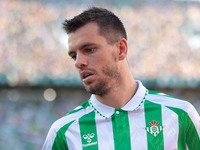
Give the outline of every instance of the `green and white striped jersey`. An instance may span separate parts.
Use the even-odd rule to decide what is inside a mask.
[[[52,125],[45,142],[43,146],[43,150],[118,150],[187,150],[185,149],[194,150],[200,150],[200,118],[198,113],[190,103],[169,96],[164,94],[152,91],[148,91],[142,84],[140,81],[137,81],[138,89],[136,93],[128,103],[124,107],[116,109],[100,103],[93,94],[90,99],[63,117],[58,120]]]

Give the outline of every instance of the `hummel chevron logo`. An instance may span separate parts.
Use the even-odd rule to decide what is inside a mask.
[[[159,131],[162,131],[165,126],[158,126],[159,123],[158,122],[153,120],[154,121],[152,121],[149,123],[150,127],[148,127],[144,128],[144,129],[155,137],[161,132]]]
[[[95,134],[93,133],[89,134],[85,134],[83,135],[83,139],[87,140],[87,144],[83,144],[82,143],[83,147],[87,147],[92,145],[96,145],[97,144],[97,140],[96,142],[92,142],[92,138],[94,138]]]
[[[86,135],[85,133],[83,136],[84,139],[87,139],[88,144],[89,143],[93,140],[91,139],[96,135],[93,133],[89,134]]]

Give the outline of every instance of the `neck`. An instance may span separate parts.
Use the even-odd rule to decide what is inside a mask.
[[[128,103],[130,99],[134,96],[137,90],[138,86],[134,79],[133,78],[131,74],[125,76],[127,77],[122,79],[124,79],[117,88],[114,89],[110,91],[106,94],[99,96],[100,95],[95,95],[98,100],[102,103],[108,106],[115,108],[121,108]]]

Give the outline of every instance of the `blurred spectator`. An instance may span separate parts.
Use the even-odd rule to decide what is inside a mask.
[[[133,7],[127,6],[120,9],[113,7],[114,12],[118,14],[123,21],[126,27],[128,35],[128,41],[130,46],[128,58],[132,72],[137,78],[146,78],[155,79],[159,77],[178,77],[184,79],[200,79],[200,52],[200,10],[198,5],[186,3],[188,4],[173,2],[151,5],[146,4]],[[77,7],[73,7],[69,5],[55,5],[48,3],[44,3],[37,1],[8,0],[0,2],[1,19],[0,30],[0,58],[2,62],[0,65],[0,73],[5,74],[9,84],[13,86],[19,84],[34,83],[37,79],[42,78],[47,76],[51,79],[58,78],[66,78],[71,75],[73,77],[76,72],[72,64],[73,63],[67,55],[67,37],[62,30],[61,22],[66,18],[73,16],[76,12],[81,10],[81,6]]]

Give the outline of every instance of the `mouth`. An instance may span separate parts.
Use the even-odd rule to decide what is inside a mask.
[[[84,79],[92,75],[93,74],[86,74],[83,76],[83,80]]]
[[[84,79],[86,79],[93,75],[94,75],[94,74],[88,71],[83,71],[81,74],[81,78]]]

